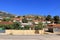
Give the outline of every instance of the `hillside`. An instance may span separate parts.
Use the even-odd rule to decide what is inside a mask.
[[[5,17],[16,16],[7,12],[0,11],[0,16],[7,16]]]

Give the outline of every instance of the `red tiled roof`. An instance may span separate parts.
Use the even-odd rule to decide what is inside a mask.
[[[48,27],[60,27],[60,24],[48,24]]]
[[[20,18],[12,18],[12,20],[23,20]]]
[[[33,22],[43,22],[45,20],[33,20]]]
[[[6,25],[10,24],[13,24],[13,22],[9,22],[3,21],[4,22],[0,22],[0,24],[8,24]]]

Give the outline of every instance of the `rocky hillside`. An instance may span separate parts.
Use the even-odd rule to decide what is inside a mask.
[[[0,16],[7,16],[5,17],[16,16],[7,12],[0,11]]]

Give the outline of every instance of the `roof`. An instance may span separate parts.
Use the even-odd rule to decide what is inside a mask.
[[[12,18],[12,20],[22,20],[22,18]]]
[[[51,27],[60,27],[60,24],[49,24],[46,26]]]
[[[0,21],[0,24],[4,24],[8,25],[9,24],[13,24],[13,22],[2,21],[1,23]]]

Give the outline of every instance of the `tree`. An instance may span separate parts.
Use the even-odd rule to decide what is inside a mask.
[[[14,29],[14,28],[13,24],[8,24],[10,25],[4,25],[5,29]]]
[[[28,21],[25,17],[24,19],[22,19],[23,24],[24,23],[28,23]]]
[[[9,29],[14,29],[14,26],[11,24],[6,25],[4,24],[0,24],[0,28]]]
[[[15,29],[14,28],[13,24],[11,24],[7,26],[11,29]]]
[[[0,28],[1,28],[5,29],[4,25],[1,25],[0,23]]]
[[[26,16],[23,16],[24,19]]]
[[[37,16],[35,16],[35,19],[39,19],[39,17]]]
[[[14,29],[20,29],[21,27],[21,23],[17,22],[14,22],[13,27],[14,25]]]
[[[10,18],[15,18],[15,16],[10,16]]]
[[[54,16],[53,18],[55,22],[55,23],[59,23],[59,19],[60,21],[59,16]]]
[[[3,21],[10,21],[12,19],[8,18],[3,18]]]
[[[31,25],[28,25],[24,26],[25,31],[26,30],[29,30],[30,26]]]
[[[18,22],[14,22],[13,24],[9,24],[5,25],[6,24],[0,24],[0,28],[9,29],[21,29],[21,24]]]
[[[35,30],[42,30],[44,27],[42,22],[39,22],[39,24],[35,26]]]
[[[44,28],[43,23],[39,22],[39,24],[35,26],[35,33],[38,34],[39,34],[39,30],[42,30]]]
[[[51,21],[52,20],[51,15],[48,15],[46,18],[47,21]]]
[[[22,16],[17,16],[17,18],[20,18]]]

